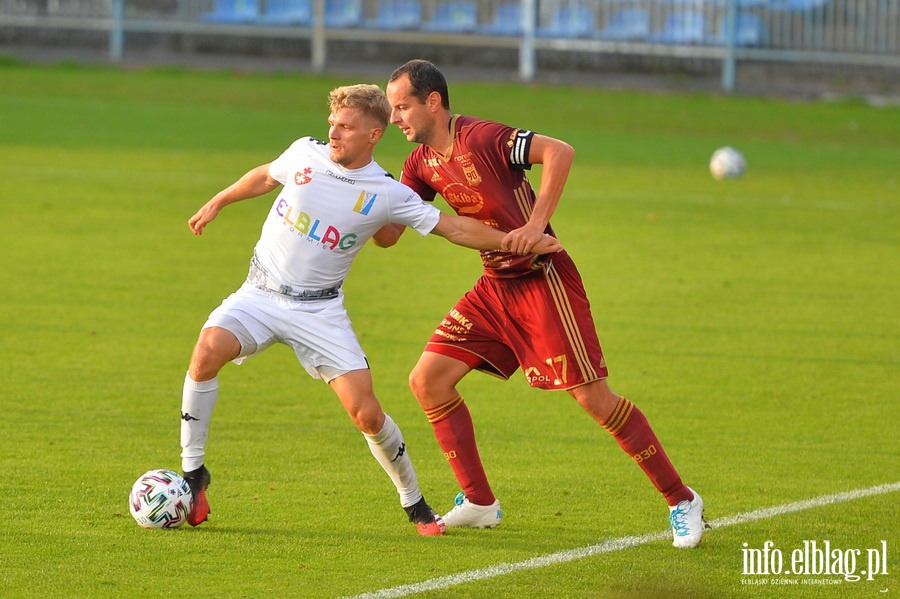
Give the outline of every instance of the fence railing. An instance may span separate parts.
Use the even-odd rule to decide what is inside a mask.
[[[108,33],[111,60],[122,60],[130,33],[175,33],[258,38],[273,37],[305,39],[311,44],[311,64],[316,71],[325,69],[327,42],[341,40],[511,48],[518,49],[520,78],[530,80],[536,76],[536,54],[544,50],[714,59],[722,62],[722,85],[728,91],[734,87],[736,69],[742,60],[808,62],[900,68],[900,0],[493,0],[476,2],[465,0],[0,0],[0,28],[25,28],[89,30]]]

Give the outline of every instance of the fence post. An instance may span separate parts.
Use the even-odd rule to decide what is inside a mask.
[[[729,93],[733,92],[735,87],[736,69],[736,57],[735,52],[737,21],[737,4],[738,0],[726,0],[725,28],[724,37],[725,51],[723,60],[722,81],[722,86],[725,91]]]
[[[537,23],[536,6],[537,0],[519,0],[522,4],[523,34],[520,44],[519,53],[519,75],[521,80],[526,81],[532,81],[535,76],[535,51],[534,44],[536,21]]]
[[[112,11],[111,18],[112,24],[110,32],[110,60],[115,63],[121,62],[124,55],[124,26],[125,0],[112,0]]]
[[[326,38],[325,34],[326,24],[325,20],[326,12],[326,0],[313,0],[313,17],[311,43],[311,59],[313,72],[324,72],[326,63]]]

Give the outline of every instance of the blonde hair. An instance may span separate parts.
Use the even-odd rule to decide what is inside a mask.
[[[334,113],[341,108],[351,108],[360,110],[363,114],[371,117],[377,121],[382,129],[387,128],[391,110],[390,105],[383,91],[379,86],[371,84],[357,84],[335,88],[330,92],[329,97],[330,111]]]

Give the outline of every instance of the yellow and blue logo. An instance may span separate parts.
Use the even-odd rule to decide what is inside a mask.
[[[368,215],[376,200],[377,194],[366,192],[364,189],[360,194],[354,207],[353,211],[364,215]]]

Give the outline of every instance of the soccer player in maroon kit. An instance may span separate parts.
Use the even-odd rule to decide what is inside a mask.
[[[477,448],[472,418],[456,386],[473,368],[508,379],[520,366],[532,387],[566,391],[614,437],[624,451],[636,461],[669,505],[675,547],[697,547],[704,531],[702,497],[684,485],[644,415],[631,401],[612,392],[606,381],[608,373],[580,275],[566,251],[548,255],[527,254],[545,233],[553,234],[549,222],[563,191],[575,150],[565,142],[530,131],[451,112],[446,78],[431,62],[414,59],[392,72],[386,90],[392,110],[391,119],[411,142],[420,144],[405,161],[401,181],[430,202],[438,192],[459,215],[469,216],[508,233],[501,246],[509,250],[481,251],[485,273],[447,315],[432,335],[410,377],[410,387],[422,407],[462,489],[454,508],[442,518],[447,526],[489,528],[499,525],[503,513],[487,479]],[[536,194],[524,173],[534,164],[542,164],[541,185]]]

